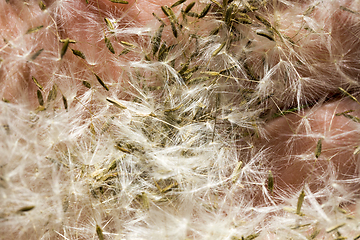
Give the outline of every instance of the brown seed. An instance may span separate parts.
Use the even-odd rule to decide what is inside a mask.
[[[95,76],[100,84],[108,91],[109,91],[109,88],[107,86],[98,75],[94,73]]]
[[[162,31],[163,33],[164,27],[166,25],[162,24],[157,31],[151,41],[152,45],[152,52],[154,56],[158,51],[160,46],[162,35]]]
[[[75,49],[71,49],[73,54],[76,56],[77,56],[85,60],[86,58],[84,54],[85,53],[83,53],[80,51]]]
[[[201,12],[198,17],[199,19],[205,17],[209,11],[211,7],[211,4],[207,4]]]
[[[114,27],[112,23],[109,19],[105,17],[104,20],[109,30],[114,30]]]
[[[274,180],[272,172],[269,170],[268,178],[267,187],[270,192],[273,193],[274,187]]]
[[[117,101],[109,98],[106,98],[107,101],[113,104],[117,107],[121,109],[126,109],[128,108]]]
[[[66,97],[63,95],[62,94],[62,98],[65,110],[67,111],[68,109],[68,105]]]
[[[122,0],[108,0],[113,3],[127,4],[128,4],[128,1]]]
[[[60,58],[62,59],[65,54],[67,51],[69,44],[69,40],[68,38],[66,39],[65,40],[63,44],[63,46],[60,53]]]
[[[83,80],[85,81],[82,81],[83,85],[88,88],[90,89],[91,88],[91,84],[87,81]]]
[[[26,33],[24,34],[29,34],[34,33],[38,31],[44,27],[42,24],[41,26],[39,26],[32,28],[28,29]]]
[[[48,103],[56,99],[57,95],[57,88],[56,84],[54,84],[48,95],[47,102]]]
[[[39,6],[42,11],[46,10],[46,6],[43,1],[40,1],[39,4]]]
[[[43,87],[42,86],[33,75],[32,78],[32,79],[37,86],[40,90],[44,91]]]
[[[111,53],[115,54],[115,51],[111,42],[110,39],[109,39],[105,36],[104,38],[106,46]]]
[[[26,212],[31,210],[35,208],[35,206],[26,206],[21,208],[17,211],[20,212]]]
[[[298,215],[300,215],[301,211],[301,208],[305,197],[305,193],[304,190],[302,190],[298,198],[296,213]]]
[[[44,49],[41,49],[39,50],[30,56],[29,60],[32,61],[33,61],[42,53]]]
[[[187,1],[185,0],[179,0],[170,6],[172,7],[170,8],[173,8]]]
[[[322,146],[322,138],[320,138],[317,143],[316,149],[315,152],[315,157],[318,158],[319,158],[320,154],[321,156]]]
[[[189,13],[194,6],[195,4],[195,2],[191,2],[185,9],[184,12],[185,14]]]
[[[100,240],[104,240],[103,232],[100,226],[98,225],[96,225],[96,232],[99,239]]]
[[[44,104],[43,96],[40,90],[38,88],[37,92],[37,96],[39,104],[39,105],[43,106]]]

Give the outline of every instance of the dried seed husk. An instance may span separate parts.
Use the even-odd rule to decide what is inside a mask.
[[[86,57],[83,52],[79,51],[80,50],[72,49],[71,47],[72,52],[74,55],[79,57],[85,60],[86,58]]]
[[[104,39],[106,46],[111,53],[115,54],[115,51],[111,42],[110,39],[108,39],[105,35]]]
[[[103,81],[98,75],[94,73],[95,76],[100,84],[108,91],[109,91],[109,89],[105,83]]]

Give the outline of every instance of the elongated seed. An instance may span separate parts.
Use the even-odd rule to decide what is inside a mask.
[[[343,223],[339,224],[330,228],[326,230],[326,233],[329,233],[339,229],[340,228],[346,225],[346,223]]]
[[[68,38],[66,39],[65,40],[63,44],[63,46],[60,53],[60,58],[62,59],[65,54],[67,51],[69,44],[69,40]]]
[[[24,34],[29,34],[34,33],[38,31],[44,27],[45,26],[42,25],[28,29],[26,33]]]
[[[42,11],[46,10],[46,6],[43,1],[40,1],[39,4],[39,6]]]
[[[339,8],[344,11],[347,11],[354,14],[359,15],[360,15],[360,13],[350,9],[344,6],[340,6]]]
[[[205,17],[209,11],[211,7],[211,4],[207,4],[201,12],[198,17],[199,19]]]
[[[111,42],[110,39],[109,39],[105,36],[104,38],[106,46],[111,53],[115,54],[115,51]]]
[[[159,17],[154,13],[151,14],[162,24],[166,26],[165,22]]]
[[[193,12],[190,12],[186,13],[186,15],[191,17],[198,18],[199,15],[197,13]]]
[[[122,0],[108,0],[113,3],[127,4],[128,4],[128,1]]]
[[[86,58],[83,52],[79,51],[80,50],[72,49],[71,47],[72,52],[74,55],[79,57],[85,60]]]
[[[35,208],[35,206],[26,206],[21,208],[17,211],[20,212],[27,212]]]
[[[357,99],[358,98],[356,98],[352,95],[349,93],[344,89],[340,87],[337,88],[343,93],[343,94],[348,96],[349,97],[353,100],[360,104]]]
[[[33,75],[32,78],[32,79],[37,86],[40,90],[44,91],[43,87],[42,86]]]
[[[262,23],[266,26],[270,28],[272,27],[269,21],[262,17],[263,16],[257,15],[256,14],[256,18]]]
[[[106,98],[107,101],[113,104],[117,107],[121,109],[126,109],[128,108],[117,101],[109,98]]]
[[[300,215],[301,211],[301,208],[305,197],[305,193],[304,190],[302,190],[298,198],[296,213],[296,214]]]
[[[172,7],[170,8],[173,8],[187,1],[185,0],[179,0],[170,6]]]
[[[242,161],[239,161],[236,165],[233,171],[232,176],[232,182],[235,183],[238,179],[241,171],[242,163],[243,165]]]
[[[37,96],[40,107],[41,106],[45,105],[44,104],[43,96],[40,90],[38,88],[37,92]]]
[[[218,1],[214,0],[209,0],[220,8],[224,8],[223,7]]]
[[[315,152],[315,157],[318,158],[319,158],[320,154],[321,156],[322,146],[322,138],[320,138],[317,143],[316,149]]]
[[[189,13],[194,6],[195,4],[195,2],[191,2],[185,9],[184,12],[185,14]]]
[[[162,31],[163,33],[164,27],[166,25],[162,24],[157,31],[151,41],[152,45],[152,52],[154,56],[158,51],[160,46],[162,35]]]
[[[104,20],[109,30],[114,30],[114,27],[112,23],[109,19],[105,17]]]
[[[83,80],[85,81],[82,81],[82,84],[86,87],[90,89],[91,88],[91,84],[87,81]]]
[[[48,95],[47,99],[47,103],[48,103],[56,99],[57,95],[57,88],[56,84],[54,84]]]
[[[108,91],[109,91],[109,88],[107,86],[98,75],[94,73],[95,76],[100,84]]]
[[[39,50],[30,56],[29,60],[32,61],[33,61],[42,53],[44,49],[43,48]]]
[[[275,41],[273,33],[269,31],[258,30],[256,33],[257,35],[265,37],[270,40],[273,41]]]
[[[225,47],[226,43],[227,42],[223,42],[212,54],[213,57],[219,54],[220,51]]]
[[[73,44],[76,43],[76,40],[71,39],[67,38],[68,39],[60,39],[59,42],[63,43],[68,42]]]
[[[270,192],[273,193],[274,187],[274,180],[273,175],[270,169],[269,171],[268,178],[267,187]]]
[[[232,4],[226,9],[224,17],[224,22],[228,25],[230,25],[232,13],[233,13],[234,5],[235,4]]]
[[[62,94],[62,98],[65,110],[67,111],[68,109],[68,105],[66,97],[63,95]]]
[[[96,232],[99,239],[100,240],[104,240],[103,232],[100,226],[98,225],[96,225]]]

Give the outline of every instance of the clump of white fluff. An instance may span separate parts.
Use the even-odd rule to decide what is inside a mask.
[[[156,13],[164,23],[155,19],[143,27],[138,27],[127,11],[100,9],[95,2],[54,0],[46,2],[46,8],[37,1],[2,1],[0,5],[0,24],[3,41],[0,46],[1,93],[4,101],[0,103],[0,153],[0,238],[9,239],[274,239],[356,238],[360,233],[359,216],[343,209],[349,204],[355,205],[358,188],[346,188],[360,180],[355,176],[337,180],[336,168],[330,164],[322,175],[313,178],[322,186],[314,189],[306,183],[299,189],[275,189],[269,184],[272,150],[258,144],[258,138],[266,135],[265,127],[275,114],[294,108],[300,113],[304,107],[311,107],[328,96],[339,94],[339,86],[350,94],[357,92],[360,59],[358,13],[360,6],[358,1],[264,1],[260,0],[198,1],[188,14],[184,12],[190,0],[173,9],[176,20],[166,17],[159,9]],[[199,16],[208,3],[211,9],[204,17]],[[162,39],[155,37],[163,23]],[[44,104],[37,100],[38,91],[43,96]],[[85,58],[75,54],[74,50],[81,51]],[[302,155],[297,160],[302,162],[308,156]],[[65,41],[70,45],[64,54]],[[300,206],[302,190],[305,197]]]

